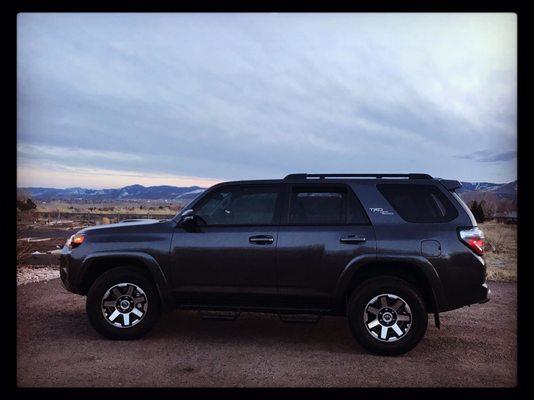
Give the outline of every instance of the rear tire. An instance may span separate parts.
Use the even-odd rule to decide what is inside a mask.
[[[425,334],[428,323],[428,317],[426,307],[422,297],[418,290],[409,283],[399,278],[388,276],[382,276],[365,281],[353,291],[350,297],[347,311],[350,327],[354,336],[361,346],[373,353],[391,356],[405,353],[415,347]]]
[[[139,338],[146,334],[156,323],[161,313],[161,304],[157,289],[151,278],[142,272],[130,267],[117,267],[105,272],[95,280],[88,292],[86,303],[86,311],[90,322],[96,331],[107,338],[115,340],[127,340]]]

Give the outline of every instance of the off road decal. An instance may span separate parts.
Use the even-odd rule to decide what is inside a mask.
[[[376,208],[372,207],[374,208],[370,208],[368,209],[372,212],[379,213],[382,215],[394,215],[394,213],[390,211],[386,210],[385,210],[382,208]]]

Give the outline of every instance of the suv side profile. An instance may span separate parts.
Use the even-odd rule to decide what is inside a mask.
[[[458,181],[435,179],[426,174],[291,174],[283,179],[229,182],[218,184],[207,190],[173,218],[162,220],[129,220],[115,224],[85,228],[70,238],[62,250],[60,261],[60,277],[67,291],[87,296],[86,308],[90,323],[102,335],[111,339],[134,339],[146,334],[156,323],[162,311],[176,308],[202,310],[203,314],[223,318],[245,311],[277,313],[285,321],[313,321],[324,315],[347,316],[351,331],[360,345],[369,351],[385,355],[403,354],[413,348],[425,334],[430,313],[439,329],[439,313],[464,306],[488,301],[490,292],[485,281],[486,269],[483,257],[484,237],[469,209],[455,192],[461,185]]]

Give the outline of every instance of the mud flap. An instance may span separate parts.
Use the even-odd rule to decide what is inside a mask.
[[[437,312],[434,313],[434,319],[435,325],[439,330],[440,328],[440,322],[439,313]]]

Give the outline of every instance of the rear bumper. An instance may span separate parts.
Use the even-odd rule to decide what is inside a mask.
[[[465,306],[469,306],[473,304],[482,304],[488,302],[490,299],[491,291],[486,282],[475,288],[470,290],[468,295],[461,298],[455,298],[456,302],[451,302],[444,306],[440,307],[440,312],[444,312],[460,308]]]

